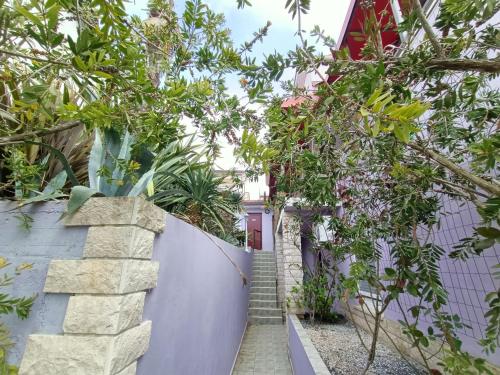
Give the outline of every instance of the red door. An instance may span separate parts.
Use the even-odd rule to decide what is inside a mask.
[[[258,250],[262,250],[262,213],[248,213],[248,222],[247,226],[248,234],[248,245],[254,249]]]

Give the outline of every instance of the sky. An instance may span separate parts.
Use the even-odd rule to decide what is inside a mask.
[[[253,55],[259,60],[265,55],[271,54],[275,51],[284,54],[294,49],[300,40],[296,34],[297,28],[296,20],[292,20],[285,7],[286,0],[250,0],[253,6],[237,9],[237,0],[205,0],[211,9],[225,15],[227,26],[231,31],[234,42],[237,46],[253,38],[253,33],[264,26],[268,20],[273,23],[267,36],[262,43],[257,43],[253,49]],[[302,28],[308,33],[316,24],[337,42],[340,32],[351,0],[311,0],[311,11],[302,17]],[[223,169],[229,169],[237,167],[232,148],[226,143],[222,142],[222,149],[221,156],[216,163],[216,167]],[[126,4],[128,14],[138,15],[142,18],[147,18],[147,0],[136,0]],[[248,186],[252,199],[258,199],[265,189],[265,180],[262,176],[259,181]],[[228,82],[229,93],[241,96],[241,90],[237,78]],[[184,9],[185,0],[175,0],[175,9],[181,15]],[[294,80],[294,71],[287,71],[281,79],[288,80]],[[313,44],[316,39],[310,39]]]

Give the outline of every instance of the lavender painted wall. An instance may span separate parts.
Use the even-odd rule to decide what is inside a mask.
[[[288,319],[288,339],[289,355],[293,370],[293,373],[297,375],[315,375],[315,372],[311,363],[307,355],[296,328],[295,323],[292,319]]]
[[[487,293],[500,289],[500,281],[493,277],[493,266],[500,263],[500,245],[483,252],[480,256],[474,256],[466,261],[454,260],[445,255],[440,262],[440,273],[442,282],[448,293],[449,304],[446,309],[449,313],[458,315],[464,323],[471,327],[462,329],[458,332],[463,344],[463,349],[476,356],[486,358],[492,363],[500,365],[500,355],[486,356],[476,341],[483,338],[487,323],[484,314],[488,311],[488,307],[484,300]],[[448,254],[461,239],[472,235],[474,226],[479,226],[481,221],[473,204],[459,201],[444,197],[441,201],[442,207],[440,221],[440,229],[436,228],[429,241],[443,248]],[[396,305],[390,305],[385,314],[386,318],[394,320],[402,320],[402,314]],[[400,301],[405,310],[419,303],[412,296],[403,296]],[[381,269],[392,265],[389,253],[389,248],[385,246]],[[432,323],[431,316],[421,316],[419,326],[425,330]],[[418,237],[425,238],[426,233],[420,232]]]
[[[23,208],[22,212],[28,214],[33,220],[31,230],[25,230],[20,227],[20,221],[15,217],[21,215],[14,202],[0,201],[0,256],[5,258],[12,264],[0,271],[0,276],[6,273],[13,274],[16,266],[22,263],[31,263],[33,268],[16,277],[12,285],[1,290],[13,296],[30,296],[34,294],[38,295],[33,306],[30,316],[27,320],[19,320],[14,314],[2,315],[1,319],[8,327],[15,345],[9,352],[9,363],[18,365],[23,354],[28,335],[32,333],[62,334],[62,326],[69,298],[69,294],[43,294],[43,288],[49,263],[53,259],[81,259],[87,232],[87,228],[83,227],[64,228],[63,222],[58,221],[66,206],[66,202],[52,202],[31,205]]]
[[[219,375],[230,374],[246,325],[249,294],[249,286],[244,286],[238,272],[221,251],[206,235],[198,229],[168,214],[165,231],[156,238],[153,258],[160,262],[158,285],[147,295],[143,319],[152,321],[153,327],[149,350],[139,361],[137,375],[190,374]],[[238,265],[250,279],[251,273],[252,255],[217,238],[211,236]]]
[[[500,288],[499,279],[494,280],[492,267],[500,262],[500,246],[496,245],[479,256],[475,256],[466,261],[453,260],[446,255],[440,260],[440,273],[443,284],[449,293],[449,299],[448,312],[459,315],[462,321],[471,327],[462,329],[458,332],[463,344],[463,349],[475,356],[482,357],[496,365],[500,365],[500,356],[496,355],[485,356],[477,341],[483,337],[487,323],[484,316],[488,308],[484,300],[486,294]],[[442,207],[439,228],[435,228],[429,240],[444,249],[448,254],[461,239],[472,235],[474,226],[479,226],[481,220],[472,204],[447,198],[443,198],[441,202]],[[384,318],[396,321],[402,320],[403,316],[396,304],[391,304],[384,314]],[[316,255],[311,250],[311,244],[307,241],[303,241],[303,259],[310,265],[314,265]],[[388,246],[383,246],[381,270],[392,265]],[[405,294],[401,299],[402,307],[407,311],[410,307],[419,304],[416,299]],[[430,316],[422,316],[419,321],[419,328],[425,330],[432,322]],[[349,271],[349,260],[337,265],[340,271],[346,275]],[[425,234],[420,232],[419,237],[426,238]]]

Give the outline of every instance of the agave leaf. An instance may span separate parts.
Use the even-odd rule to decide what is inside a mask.
[[[94,143],[90,153],[88,166],[89,186],[92,189],[99,191],[101,177],[98,173],[102,166],[103,165],[105,156],[103,148],[102,140],[99,129],[96,129]]]
[[[154,170],[152,169],[143,175],[135,185],[129,193],[128,196],[138,196],[144,192],[152,180],[154,176]]]
[[[45,188],[42,193],[47,194],[51,194],[62,189],[66,183],[67,177],[67,173],[64,169],[63,171],[59,172],[55,177],[51,179]]]
[[[109,185],[109,190],[106,195],[109,196],[116,196],[119,186],[118,181],[123,181],[125,174],[125,170],[117,163],[115,163],[115,167],[112,174],[112,182],[110,187]],[[126,130],[120,149],[117,159],[122,160],[129,162],[131,157],[131,150],[133,142],[133,138],[130,133]]]
[[[76,212],[89,198],[98,193],[98,191],[94,189],[84,186],[75,186],[71,191],[71,192],[66,211],[61,217],[62,218],[65,216],[70,216]]]

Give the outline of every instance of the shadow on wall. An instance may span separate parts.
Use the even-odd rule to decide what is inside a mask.
[[[153,259],[160,262],[158,284],[146,298],[144,313],[144,320],[151,320],[153,326],[149,349],[139,361],[137,375],[192,374],[216,375],[230,374],[234,362],[246,327],[252,255],[215,237],[210,236],[239,266],[248,278],[248,285],[244,286],[239,273],[217,246],[208,238],[206,233],[168,214],[165,231],[156,238]]]
[[[15,346],[10,350],[8,359],[10,364],[19,365],[23,353],[25,348],[28,335],[32,333],[57,334],[62,333],[62,326],[69,298],[69,294],[43,294],[43,289],[49,264],[52,259],[81,259],[87,233],[87,227],[67,228],[59,219],[66,206],[65,201],[34,204],[21,209],[32,218],[32,227],[28,230],[21,228],[19,217],[20,211],[16,209],[16,202],[0,201],[0,256],[5,258],[12,264],[3,270],[12,275],[17,266],[23,263],[32,263],[33,268],[16,277],[13,284],[1,290],[15,297],[38,295],[27,320],[20,320],[15,314],[3,315],[2,320],[10,330]]]

